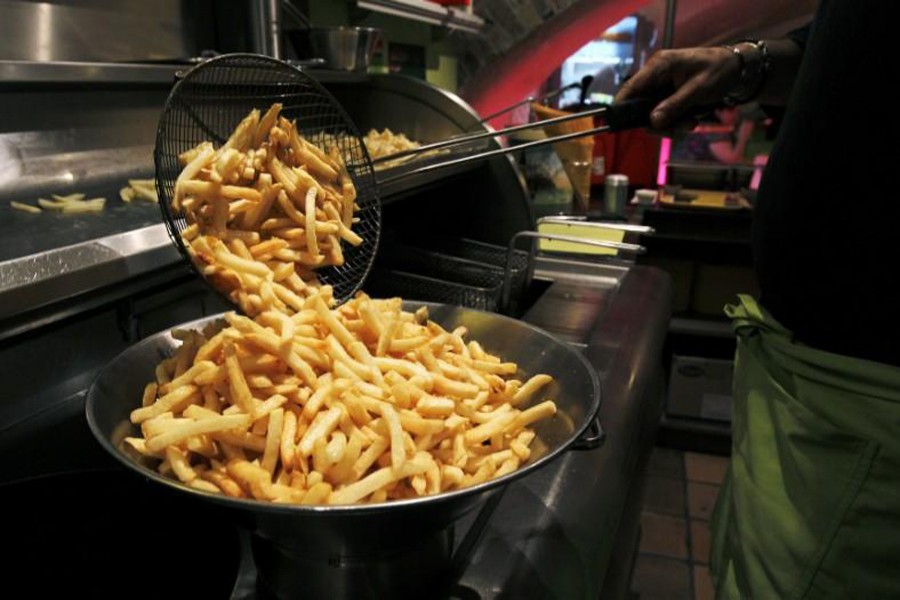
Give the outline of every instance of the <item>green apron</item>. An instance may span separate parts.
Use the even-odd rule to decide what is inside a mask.
[[[820,351],[794,342],[791,333],[783,328],[750,297],[740,295],[738,305],[726,307],[726,312],[733,320],[738,342],[735,369],[732,457],[730,470],[722,487],[713,518],[711,566],[718,598],[748,598],[752,599],[815,598],[865,599],[900,598],[900,368]]]

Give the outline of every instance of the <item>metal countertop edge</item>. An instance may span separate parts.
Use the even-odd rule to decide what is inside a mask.
[[[147,272],[176,263],[181,260],[162,223],[122,233],[95,239],[7,261],[0,262],[0,319],[11,317],[58,300],[99,289]]]

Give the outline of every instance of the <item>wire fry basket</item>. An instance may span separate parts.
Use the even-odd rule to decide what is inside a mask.
[[[316,81],[301,70],[282,61],[254,54],[228,54],[209,60],[188,71],[170,93],[159,122],[154,155],[159,203],[169,235],[182,255],[200,275],[198,266],[194,265],[181,234],[188,224],[183,213],[173,211],[171,204],[177,179],[181,171],[179,155],[207,140],[218,146],[226,141],[237,124],[254,108],[264,112],[274,103],[282,103],[282,116],[296,121],[298,131],[309,140],[321,144],[326,142],[337,146],[357,192],[354,231],[363,238],[363,243],[355,247],[347,245],[344,249],[345,264],[316,270],[319,282],[333,286],[335,300],[339,303],[350,299],[361,286],[369,272],[379,244],[381,225],[381,205],[370,159],[358,130],[337,100]]]

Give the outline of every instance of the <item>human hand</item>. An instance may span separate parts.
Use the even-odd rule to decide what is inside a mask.
[[[650,115],[651,125],[660,131],[672,128],[690,117],[692,108],[718,104],[739,81],[741,64],[737,56],[727,48],[711,47],[660,51],[653,56],[647,64],[622,86],[615,98],[617,102],[636,97],[651,97],[669,94],[667,98],[655,106]]]

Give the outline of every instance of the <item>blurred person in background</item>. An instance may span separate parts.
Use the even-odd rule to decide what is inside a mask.
[[[671,159],[683,161],[714,162],[730,165],[744,162],[747,144],[754,129],[754,121],[745,119],[741,121],[738,107],[721,107],[714,111],[715,120],[700,123],[683,137],[673,149]]]
[[[896,316],[900,247],[895,241],[900,205],[893,196],[900,129],[883,92],[898,69],[894,60],[895,23],[900,22],[900,2],[869,0],[821,0],[813,23],[781,39],[745,42],[725,46],[661,51],[619,91],[617,98],[668,96],[650,112],[654,129],[669,130],[698,107],[721,103],[786,104],[786,111],[760,185],[754,210],[753,252],[761,293],[758,299],[742,295],[725,311],[733,320],[738,346],[735,363],[731,466],[714,513],[711,568],[718,598],[900,598],[900,320]]]

